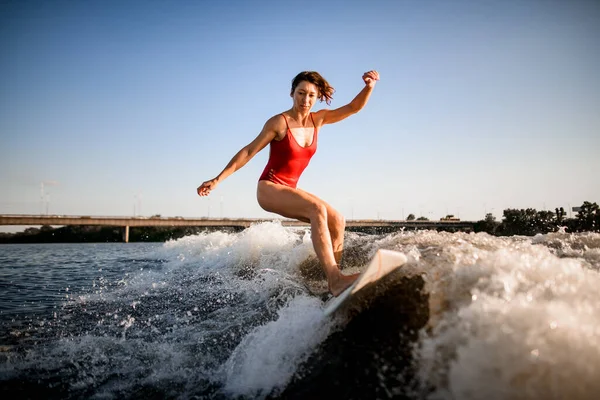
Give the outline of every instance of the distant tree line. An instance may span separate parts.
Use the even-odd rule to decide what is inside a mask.
[[[409,221],[417,220],[418,221],[428,221],[429,219],[423,216],[421,216],[417,218],[415,218],[415,215],[411,213],[411,214],[408,215],[406,220]]]
[[[557,208],[553,211],[538,211],[532,208],[524,209],[504,209],[502,222],[498,222],[492,214],[487,214],[483,220],[477,221],[474,227],[475,232],[486,232],[493,235],[500,236],[506,236],[519,235],[532,236],[539,233],[543,234],[551,232],[555,232],[562,228],[567,232],[600,232],[600,208],[597,203],[592,203],[585,201],[581,206],[575,218],[566,218],[566,212],[562,207]]]
[[[0,243],[80,243],[119,242],[123,242],[123,227],[109,226],[100,226],[70,225],[57,228],[45,225],[40,228],[27,228],[23,232],[13,233],[0,233]],[[234,231],[237,228],[219,228],[197,227],[180,227],[151,226],[147,227],[131,227],[129,234],[129,242],[163,242],[180,238],[186,236],[212,230],[230,230]]]

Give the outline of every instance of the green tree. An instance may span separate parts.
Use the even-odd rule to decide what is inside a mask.
[[[408,221],[416,220],[415,219],[415,215],[411,213],[411,214],[408,215],[407,220]]]
[[[579,222],[579,226],[580,230],[585,231],[600,231],[600,208],[598,204],[584,201],[576,217]]]
[[[537,233],[536,228],[536,222],[537,210],[529,208],[527,209],[507,209],[503,211],[502,234],[505,235],[522,235],[531,236]]]
[[[487,213],[484,220],[477,221],[474,227],[474,232],[486,232],[489,234],[495,234],[500,224],[492,214]]]
[[[556,223],[560,225],[563,221],[566,214],[564,208],[562,207],[559,208],[561,209],[557,208],[555,209],[556,215]]]
[[[26,228],[23,232],[23,234],[28,235],[37,235],[40,231],[40,229],[31,227],[32,228]]]
[[[536,213],[535,222],[535,233],[545,233],[552,232],[557,230],[557,226],[554,213],[551,211],[540,211]]]

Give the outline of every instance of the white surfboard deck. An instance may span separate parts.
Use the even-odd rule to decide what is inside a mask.
[[[377,281],[403,265],[407,262],[407,257],[402,253],[395,251],[383,249],[379,249],[371,260],[369,264],[353,284],[338,296],[327,301],[324,308],[324,314],[327,316],[333,313],[355,294],[368,285]]]

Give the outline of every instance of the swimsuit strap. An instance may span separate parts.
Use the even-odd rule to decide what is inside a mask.
[[[281,115],[283,116],[286,123],[286,126],[288,131],[290,130],[289,125],[287,119],[283,113]]]
[[[316,126],[311,112],[310,115],[313,125],[313,126],[316,131]]]

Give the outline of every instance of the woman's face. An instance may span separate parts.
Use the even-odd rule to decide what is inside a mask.
[[[318,96],[318,89],[316,85],[307,81],[303,81],[298,84],[292,96],[294,102],[294,106],[298,109],[302,111],[308,111],[312,108],[316,101]]]

